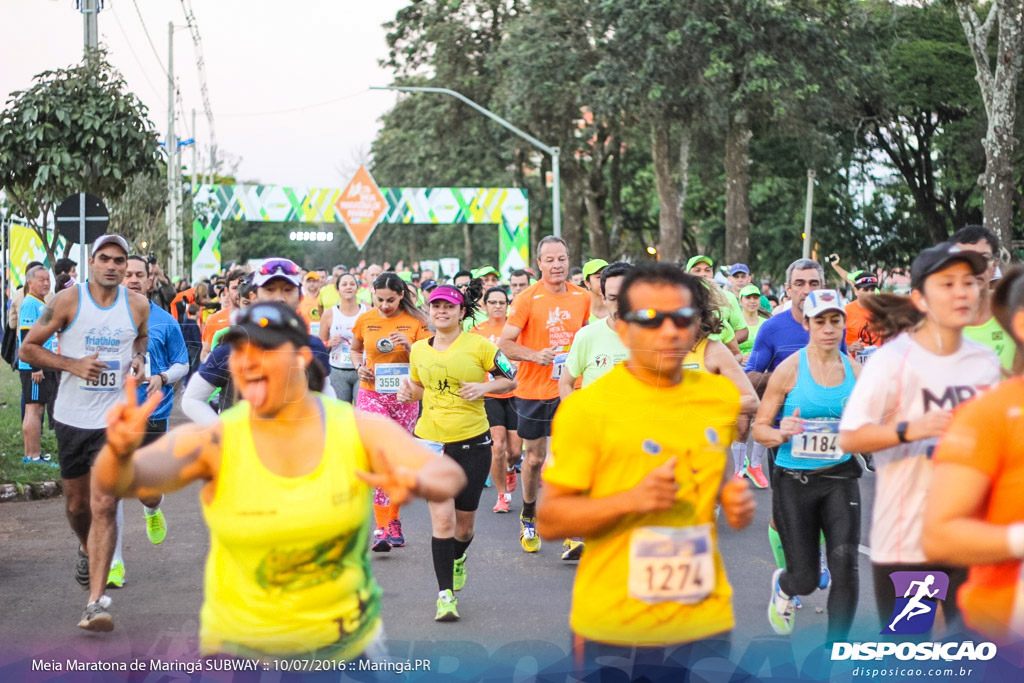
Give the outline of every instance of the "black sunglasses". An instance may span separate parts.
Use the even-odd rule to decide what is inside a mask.
[[[306,335],[305,326],[297,316],[290,315],[277,306],[264,303],[256,304],[240,309],[236,309],[232,314],[232,325],[247,325],[252,324],[262,328],[278,331],[294,331]]]
[[[675,311],[659,311],[652,309],[644,309],[627,313],[622,318],[625,322],[633,323],[647,329],[657,329],[661,327],[666,318],[670,318],[675,326],[680,329],[688,328],[694,323],[696,314],[695,310],[689,306]]]

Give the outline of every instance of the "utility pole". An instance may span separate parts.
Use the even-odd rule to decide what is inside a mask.
[[[198,144],[194,141],[192,145],[192,163],[190,171],[190,194],[194,199],[198,186],[197,176],[198,168]],[[193,137],[196,138],[196,111],[193,107],[192,112],[192,129]]]
[[[803,243],[803,250],[802,255],[804,259],[811,258],[813,244],[811,235],[814,182],[816,175],[814,169],[808,169],[807,174],[807,186]]]
[[[169,274],[172,279],[182,276],[181,268],[182,250],[178,220],[178,198],[180,194],[180,183],[177,176],[178,165],[177,160],[177,139],[175,133],[175,95],[173,45],[173,22],[168,22],[168,131],[165,143],[167,154],[167,180],[168,202],[166,212],[168,239],[170,251]]]
[[[80,0],[78,5],[83,17],[84,43],[85,56],[87,61],[90,59],[90,52],[98,48],[98,25],[97,18],[102,4],[101,0]]]

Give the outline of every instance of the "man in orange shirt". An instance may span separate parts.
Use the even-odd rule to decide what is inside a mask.
[[[568,282],[569,256],[566,242],[559,237],[547,236],[540,241],[537,248],[537,263],[541,273],[541,280],[522,291],[513,301],[508,321],[499,340],[499,347],[510,359],[520,361],[515,400],[519,420],[518,433],[526,445],[526,455],[522,468],[523,510],[521,514],[521,544],[526,553],[538,552],[542,543],[535,529],[536,515],[535,509],[541,470],[548,452],[551,423],[559,403],[558,381],[575,334],[585,325],[590,313],[591,300],[587,291]]]
[[[878,345],[879,341],[868,329],[870,318],[869,312],[860,304],[865,298],[877,292],[878,278],[870,273],[862,273],[853,281],[857,298],[846,306],[846,341],[850,355],[864,362],[867,356],[865,350],[871,351]]]
[[[214,337],[218,331],[230,326],[230,320],[231,312],[239,306],[238,295],[238,287],[244,274],[243,270],[234,270],[228,274],[226,287],[220,298],[222,308],[208,318],[203,329],[202,340],[203,344],[200,356],[200,362],[204,361],[212,350]]]
[[[310,270],[305,275],[303,281],[303,289],[304,293],[298,309],[299,313],[307,323],[311,335],[318,336],[321,313],[319,305],[319,295],[322,284],[319,273],[315,270]]]

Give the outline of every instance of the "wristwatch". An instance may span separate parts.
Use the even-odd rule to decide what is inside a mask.
[[[909,443],[906,435],[908,429],[909,423],[906,421],[902,421],[896,424],[896,433],[900,443]]]

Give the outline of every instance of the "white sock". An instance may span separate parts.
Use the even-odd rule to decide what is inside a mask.
[[[123,562],[122,551],[123,528],[124,524],[123,501],[119,500],[117,504],[116,517],[116,543],[112,560],[114,562]]]
[[[163,495],[160,499],[157,504],[157,505],[151,508],[147,506],[143,505],[144,509],[145,516],[151,516],[157,513],[159,510],[163,500]]]
[[[733,442],[731,448],[734,464],[734,474],[738,473],[743,470],[744,459],[746,451],[746,444],[742,442]]]
[[[767,451],[767,447],[759,443],[754,442],[752,451],[749,460],[751,469],[762,465],[764,456]]]

